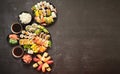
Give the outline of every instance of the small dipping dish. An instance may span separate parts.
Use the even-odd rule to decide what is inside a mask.
[[[12,55],[16,58],[19,58],[23,56],[24,52],[23,48],[20,46],[17,46],[13,47],[12,51]]]
[[[11,25],[11,31],[16,34],[19,34],[22,30],[22,25],[18,23],[15,23]]]

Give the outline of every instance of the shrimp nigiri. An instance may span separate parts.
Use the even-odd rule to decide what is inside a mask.
[[[19,40],[18,36],[15,34],[10,34],[9,37],[10,39]]]

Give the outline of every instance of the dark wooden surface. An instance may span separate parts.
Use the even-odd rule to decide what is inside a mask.
[[[52,36],[53,44],[52,48],[48,51],[51,56],[55,62],[51,73],[46,73],[49,74],[120,74],[120,1],[118,0],[50,0],[56,7],[58,11],[58,18],[55,24],[49,27],[48,28]],[[31,66],[24,66],[20,59],[15,59],[12,57],[11,52],[12,47],[8,45],[6,38],[9,33],[11,33],[10,29],[10,25],[18,20],[17,18],[19,13],[22,11],[27,11],[31,12],[31,6],[35,4],[41,0],[2,0],[0,3],[0,74],[42,74],[33,69]]]

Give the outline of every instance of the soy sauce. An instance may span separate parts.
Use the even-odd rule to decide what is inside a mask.
[[[20,24],[13,24],[12,29],[14,32],[20,32],[22,28]]]
[[[23,52],[24,51],[20,48],[19,47],[15,48],[13,52],[15,54],[13,55],[20,56],[21,56]]]

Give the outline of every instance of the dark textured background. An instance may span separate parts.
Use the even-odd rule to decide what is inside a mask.
[[[56,23],[52,26],[48,27],[49,30],[52,36],[53,44],[52,49],[49,50],[49,53],[55,62],[51,73],[48,74],[120,74],[120,0],[50,0],[56,7],[58,11],[58,19]],[[14,59],[11,54],[11,49],[13,48],[9,46],[6,40],[7,35],[12,32],[10,30],[10,26],[13,22],[17,22],[17,17],[20,12],[25,10],[31,12],[31,6],[35,4],[41,0],[2,0],[0,3],[0,55],[0,74],[42,74],[33,69],[32,68],[31,66],[27,67],[26,66],[22,64],[20,59]]]

